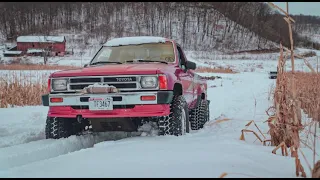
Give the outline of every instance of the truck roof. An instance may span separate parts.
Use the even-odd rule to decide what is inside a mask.
[[[137,44],[154,43],[165,43],[167,41],[172,41],[172,40],[165,38],[161,37],[149,36],[137,36],[133,37],[128,37],[116,38],[106,42],[103,46],[113,46],[130,45]]]

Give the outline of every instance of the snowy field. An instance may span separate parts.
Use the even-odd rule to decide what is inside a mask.
[[[48,108],[40,106],[32,107],[20,107],[4,109],[0,109],[0,177],[218,177],[224,172],[229,173],[228,177],[295,177],[295,168],[294,159],[290,157],[282,157],[280,151],[275,155],[270,152],[275,147],[261,145],[252,134],[245,134],[246,141],[240,141],[241,130],[251,119],[255,121],[264,134],[268,132],[268,126],[264,122],[268,117],[265,112],[272,102],[270,93],[275,84],[275,80],[268,79],[267,72],[276,70],[277,60],[215,60],[201,59],[198,64],[209,65],[204,62],[213,62],[222,66],[232,66],[241,73],[233,74],[220,74],[202,73],[203,76],[219,75],[223,78],[208,82],[208,97],[211,101],[210,108],[210,120],[203,129],[179,137],[171,136],[158,137],[152,136],[140,136],[134,133],[112,133],[88,134],[80,137],[72,136],[66,139],[52,140],[46,140],[44,134],[45,121]],[[310,150],[302,148],[309,162],[312,162],[312,154]],[[309,178],[310,174],[305,161],[300,158]],[[253,125],[248,128],[257,131]],[[259,68],[259,63],[264,68]],[[253,70],[245,70],[254,67]],[[218,121],[226,118],[226,121]],[[297,60],[297,64],[301,62]]]
[[[222,55],[218,52],[213,53],[205,52],[193,52],[191,51],[186,53],[189,60],[196,61],[198,66],[215,67],[219,67],[230,68],[235,71],[240,72],[260,72],[267,73],[271,71],[277,71],[278,60],[279,58],[279,53],[275,53],[253,54],[246,53],[231,55]],[[296,54],[302,54],[306,52],[313,51],[316,53],[316,56],[306,58],[315,70],[318,68],[320,72],[320,51],[300,48],[298,48],[295,51]],[[305,64],[303,59],[295,58],[295,70],[298,71],[310,72],[310,70]],[[286,70],[291,71],[292,69],[290,56],[286,61]]]

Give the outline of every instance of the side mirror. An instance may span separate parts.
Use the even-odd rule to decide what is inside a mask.
[[[196,63],[190,61],[186,61],[186,65],[185,63],[186,69],[190,69],[195,70],[196,68]]]
[[[84,67],[87,67],[88,65],[89,64],[84,64]]]

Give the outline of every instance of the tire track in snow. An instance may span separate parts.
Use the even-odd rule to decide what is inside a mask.
[[[88,134],[80,136],[72,136],[67,138],[61,139],[47,139],[35,141],[29,143],[12,146],[0,149],[0,171],[20,166],[39,161],[56,157],[84,149],[93,147],[96,144],[104,141],[111,140],[117,140],[129,137],[139,135],[135,133],[117,132],[105,132],[107,133],[92,134]]]

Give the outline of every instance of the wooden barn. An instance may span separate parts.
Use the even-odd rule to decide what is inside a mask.
[[[40,52],[45,50],[49,52],[49,55],[54,56],[64,56],[66,52],[66,40],[64,36],[19,36],[17,39],[17,51],[22,51],[24,55],[25,54],[31,55],[31,51],[33,52],[36,48],[37,52],[36,53]]]

